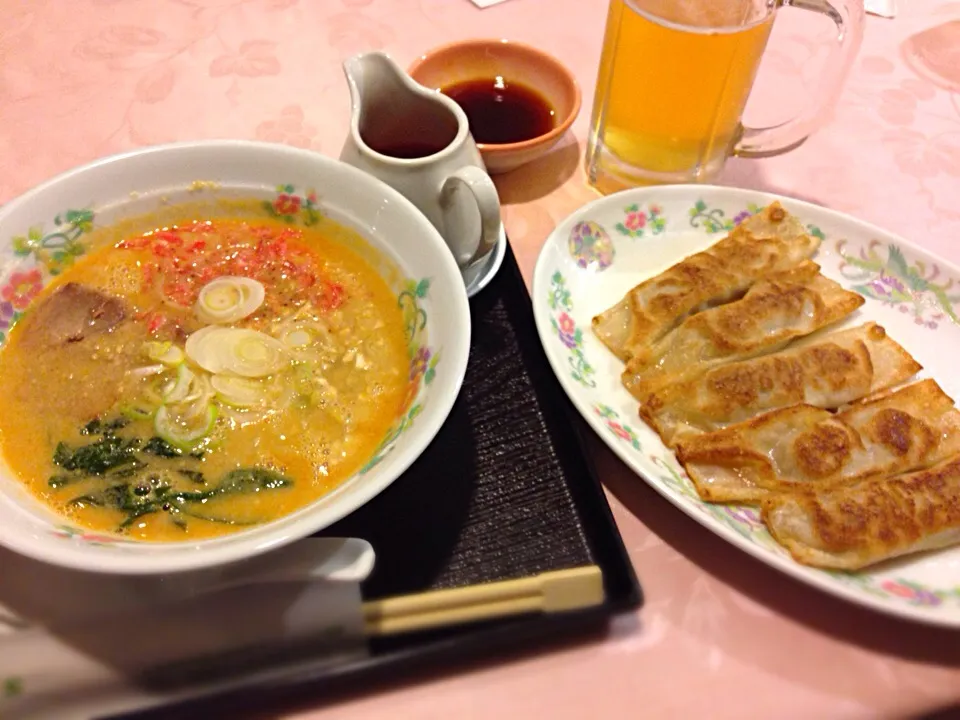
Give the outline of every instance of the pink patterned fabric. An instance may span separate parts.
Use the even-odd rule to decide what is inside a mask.
[[[338,155],[348,125],[348,96],[339,63],[354,52],[383,47],[405,64],[422,50],[458,38],[501,35],[531,43],[558,57],[576,73],[584,91],[584,108],[565,144],[544,160],[497,179],[509,234],[527,278],[544,238],[560,219],[596,195],[584,183],[581,163],[607,0],[515,0],[483,10],[461,0],[34,0],[0,3],[0,201],[6,201],[53,174],[100,156],[149,144],[200,138],[256,138]],[[540,718],[700,717],[851,718],[900,717],[960,701],[960,635],[884,618],[798,584],[729,546],[669,505],[593,440],[593,451],[623,536],[645,589],[648,602],[637,615],[619,618],[606,639],[433,679],[324,709],[302,708],[297,718]],[[909,0],[894,21],[869,17],[865,42],[840,103],[826,127],[795,152],[763,161],[732,160],[720,182],[790,194],[850,213],[908,237],[955,262],[960,262],[960,2]],[[773,123],[790,115],[816,87],[827,29],[787,9],[778,19],[748,120]]]

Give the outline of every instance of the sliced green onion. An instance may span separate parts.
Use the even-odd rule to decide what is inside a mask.
[[[154,430],[160,437],[176,447],[185,450],[193,449],[197,442],[207,436],[214,427],[218,412],[215,405],[209,404],[198,424],[187,424],[180,418],[175,418],[166,406],[160,407],[154,416]]]
[[[219,366],[211,369],[216,358],[213,350],[217,342],[217,336],[223,333],[226,328],[210,325],[194,332],[186,339],[185,350],[187,357],[200,367],[211,372],[219,372]]]
[[[222,363],[227,370],[243,377],[262,377],[277,371],[283,364],[283,347],[278,341],[264,333],[243,329],[237,329],[232,333],[227,342],[220,349]]]
[[[262,284],[250,278],[235,276],[223,276],[210,282],[201,289],[195,308],[196,315],[201,321],[209,323],[226,324],[235,322],[250,315],[264,302],[265,290]]]
[[[169,382],[164,388],[162,394],[162,398],[165,403],[177,403],[186,399],[196,378],[196,374],[183,363],[177,369],[177,379]]]
[[[283,334],[280,338],[281,342],[285,345],[292,348],[300,348],[308,346],[313,342],[313,338],[309,332],[302,328],[295,328]]]
[[[196,375],[193,385],[191,387],[191,391],[188,396],[182,402],[189,403],[200,403],[204,405],[213,397],[214,393],[207,375],[205,373]]]
[[[138,367],[129,371],[130,376],[138,378],[143,378],[162,373],[167,369],[163,364],[156,364],[154,365]]]
[[[162,342],[153,341],[145,343],[145,350],[150,358],[165,365],[176,366],[183,362],[185,356],[182,349],[170,342]]]
[[[191,422],[203,416],[206,412],[211,403],[212,395],[208,397],[202,397],[190,403],[182,413],[181,416],[187,421]]]
[[[155,409],[144,404],[130,404],[121,408],[121,414],[132,420],[147,420],[153,417]]]
[[[195,364],[213,374],[228,373],[245,377],[264,377],[277,371],[284,364],[283,346],[280,342],[266,334],[255,330],[238,328],[205,328],[187,338],[186,353]]]
[[[217,349],[224,341],[229,329],[216,326],[208,326],[194,333],[187,339],[185,347],[187,355],[193,362],[203,369],[211,373],[217,373],[223,370]]]
[[[214,375],[210,382],[219,399],[227,404],[238,407],[252,407],[264,405],[268,396],[267,390],[264,386],[262,381],[248,378],[220,375]]]

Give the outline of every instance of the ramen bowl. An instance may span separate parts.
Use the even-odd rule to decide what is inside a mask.
[[[534,97],[543,103],[552,115],[552,123],[541,132],[524,140],[499,143],[484,142],[477,136],[478,148],[489,174],[505,173],[543,157],[557,145],[578,115],[581,107],[581,92],[573,74],[557,59],[532,46],[505,39],[474,39],[450,43],[425,52],[412,63],[408,70],[411,77],[425,87],[438,90],[476,81],[489,81],[491,87],[503,80],[508,87],[517,83],[532,92]]]
[[[104,248],[112,252],[111,232],[123,237],[173,225],[170,218],[237,217],[226,224],[259,218],[292,231],[293,237],[325,227],[342,229],[337,239],[378,274],[396,325],[379,332],[395,332],[402,363],[394,373],[399,389],[383,429],[347,476],[312,500],[268,520],[237,523],[218,537],[187,535],[160,542],[139,540],[128,528],[93,529],[75,513],[60,512],[30,489],[5,446],[0,465],[0,545],[36,560],[81,570],[125,574],[154,574],[198,569],[246,559],[319,531],[363,505],[396,480],[427,447],[447,417],[464,379],[470,339],[470,312],[459,269],[440,235],[414,206],[390,187],[350,166],[307,151],[269,144],[235,141],[212,141],[158,146],[110,157],[65,173],[29,191],[0,210],[0,357],[42,322],[44,302],[62,292],[71,274],[98,263],[83,263]],[[249,475],[214,488],[255,489],[260,507],[270,510],[268,488],[283,486],[264,472],[253,488]],[[57,449],[50,462],[68,474],[50,478],[50,487],[58,488],[78,471],[68,452]],[[26,397],[30,368],[22,386],[11,386],[9,374],[4,380],[8,408]],[[175,502],[207,502],[199,486],[176,494]],[[164,388],[162,403],[179,399],[174,384]],[[79,430],[84,435],[109,437],[100,425]],[[211,346],[215,362],[223,361],[223,338]],[[259,426],[251,422],[246,441],[257,446]],[[160,411],[154,409],[139,421],[158,424]],[[114,477],[128,477],[139,465],[126,465]],[[98,506],[89,492],[77,507]],[[144,343],[163,355],[170,345]],[[100,310],[91,316],[96,324],[111,312]],[[226,375],[231,384],[243,386],[245,378]],[[92,377],[79,373],[74,382],[93,383]],[[138,502],[140,485],[132,487],[131,502]],[[24,318],[23,333],[9,333]],[[99,476],[87,475],[83,482],[99,483]],[[168,357],[153,366],[163,373]],[[201,368],[182,372],[195,379]],[[197,482],[205,482],[200,471],[192,473]],[[189,455],[208,460],[200,449]],[[167,236],[159,232],[149,236],[157,241]],[[210,396],[223,400],[222,389]],[[97,467],[89,472],[114,473]],[[138,509],[128,519],[139,520]]]

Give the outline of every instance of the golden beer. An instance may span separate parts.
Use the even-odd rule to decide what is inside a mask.
[[[703,181],[720,170],[741,134],[740,119],[773,24],[773,3],[747,0],[611,0],[598,76],[586,162],[590,182],[603,192],[642,183]]]

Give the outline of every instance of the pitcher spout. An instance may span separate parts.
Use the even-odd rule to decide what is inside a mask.
[[[342,63],[350,94],[352,108],[355,113],[366,104],[370,95],[375,93],[396,92],[403,90],[405,73],[386,53],[379,51],[357,54]]]
[[[414,148],[418,148],[414,157],[436,154],[467,134],[467,120],[461,109],[449,98],[419,85],[386,53],[379,51],[361,53],[348,59],[342,64],[351,96],[351,135],[361,152],[370,152],[391,157],[409,159]]]

